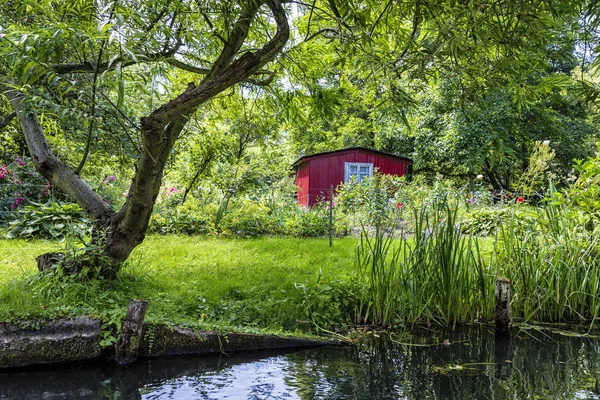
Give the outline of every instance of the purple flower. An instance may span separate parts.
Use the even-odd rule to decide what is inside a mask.
[[[116,181],[116,177],[113,175],[109,175],[108,178],[107,176],[103,182],[103,184],[108,184],[108,183]]]
[[[164,194],[167,196],[171,196],[171,195],[183,192],[183,190],[180,190],[174,187],[170,187],[172,188],[165,188],[164,190]]]
[[[42,193],[42,196],[45,197],[49,197],[50,193],[50,190],[51,186],[49,182],[45,187]]]
[[[27,165],[26,164],[26,162],[22,160],[20,156],[17,156],[15,159],[15,161],[18,165],[23,166]]]
[[[11,209],[15,210],[15,209],[19,208],[23,205],[25,200],[20,193],[18,193],[14,203],[11,205]]]

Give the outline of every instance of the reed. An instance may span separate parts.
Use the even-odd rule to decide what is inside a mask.
[[[413,210],[414,234],[410,235],[397,225],[387,229],[376,224],[372,235],[363,227],[360,241],[357,247],[356,264],[357,277],[368,281],[368,287],[357,309],[357,321],[389,326],[431,322],[446,326],[454,326],[458,323],[491,317],[493,308],[493,283],[495,274],[489,272],[490,266],[484,263],[476,238],[462,235],[457,215],[457,208],[449,205],[445,200]]]
[[[519,233],[512,224],[502,228],[497,243],[496,253],[499,270],[511,280],[513,291],[512,306],[515,316],[520,317],[527,321],[550,322],[593,322],[600,314],[600,260],[598,232],[586,230],[585,219],[579,218],[577,213],[571,208],[561,205],[547,205],[536,210],[536,223],[524,233]]]

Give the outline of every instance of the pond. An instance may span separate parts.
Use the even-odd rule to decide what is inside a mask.
[[[287,352],[267,352],[207,357],[176,357],[140,361],[132,366],[100,365],[68,366],[7,373],[0,373],[0,399],[396,399],[400,398],[417,399],[600,399],[600,339],[595,336],[573,336],[564,332],[530,329],[514,330],[512,340],[496,340],[492,330],[485,327],[454,332],[421,331],[417,334],[380,335],[371,333],[358,345],[353,347],[329,347]]]

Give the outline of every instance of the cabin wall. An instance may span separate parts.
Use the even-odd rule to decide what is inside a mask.
[[[316,156],[305,161],[300,168],[308,166],[309,171],[307,200],[303,198],[304,202],[300,202],[300,195],[299,198],[299,204],[306,206],[311,206],[318,202],[329,198],[329,193],[332,184],[335,190],[339,184],[343,183],[344,179],[344,166],[345,162],[351,162],[372,163],[374,169],[376,169],[381,173],[402,176],[406,174],[406,166],[412,162],[408,160],[401,160],[394,157],[388,156],[382,154],[369,152],[364,150],[350,150],[348,151],[338,152],[321,156]],[[298,176],[300,176],[300,169],[298,169]]]
[[[309,164],[310,163],[306,162],[298,166],[296,174],[297,196],[297,200],[299,205],[306,207],[310,207],[309,198]]]

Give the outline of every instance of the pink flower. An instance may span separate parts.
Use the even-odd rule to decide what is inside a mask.
[[[18,193],[14,203],[11,205],[11,209],[15,210],[15,209],[19,208],[23,205],[25,200],[20,193]]]
[[[17,156],[15,159],[15,161],[18,165],[23,166],[27,165],[26,164],[26,162],[22,160],[20,156]]]
[[[112,181],[116,181],[116,177],[113,175],[111,175],[107,177],[103,182],[103,184],[107,184],[111,182]]]
[[[42,193],[42,196],[45,197],[49,197],[50,191],[51,186],[49,182],[45,187]]]

